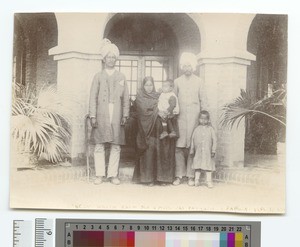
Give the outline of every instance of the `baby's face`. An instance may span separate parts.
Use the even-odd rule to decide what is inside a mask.
[[[173,90],[172,89],[172,88],[169,82],[163,82],[162,87],[162,92],[167,93]]]

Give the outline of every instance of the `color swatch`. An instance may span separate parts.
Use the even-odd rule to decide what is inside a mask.
[[[73,240],[73,246],[76,247],[243,247],[243,233],[225,232],[218,233],[200,232],[145,232],[123,231],[74,231]]]

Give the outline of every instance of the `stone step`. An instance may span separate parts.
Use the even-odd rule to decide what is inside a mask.
[[[279,183],[282,176],[282,173],[280,177],[280,172],[270,172],[270,170],[267,171],[256,168],[250,169],[252,168],[230,168],[220,168],[215,172],[213,173],[213,177],[214,181],[223,183],[247,185],[252,186],[274,186]],[[27,170],[19,171],[14,179],[29,181],[28,180],[35,184],[48,183],[62,183],[73,180],[83,180],[87,179],[87,171],[86,166],[74,166],[66,165],[62,164],[62,165],[42,167],[32,170]],[[134,170],[134,162],[121,162],[119,170],[119,176],[120,180],[124,183],[130,183],[132,179]],[[90,170],[90,180],[94,180],[93,179],[95,175],[94,169],[91,165]]]

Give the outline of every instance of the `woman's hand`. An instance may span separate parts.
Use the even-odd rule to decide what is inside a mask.
[[[122,127],[124,125],[125,125],[128,119],[128,117],[122,117],[121,122]]]

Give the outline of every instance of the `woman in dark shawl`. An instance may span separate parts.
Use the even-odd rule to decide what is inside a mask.
[[[176,139],[168,138],[161,140],[159,138],[161,131],[161,124],[158,115],[158,109],[157,107],[159,95],[155,89],[153,77],[145,77],[143,81],[142,85],[137,94],[136,103],[135,101],[136,106],[138,127],[137,140],[137,159],[133,177],[133,181],[150,185],[150,186],[157,182],[163,184],[172,183],[174,178],[175,160],[175,149]]]

